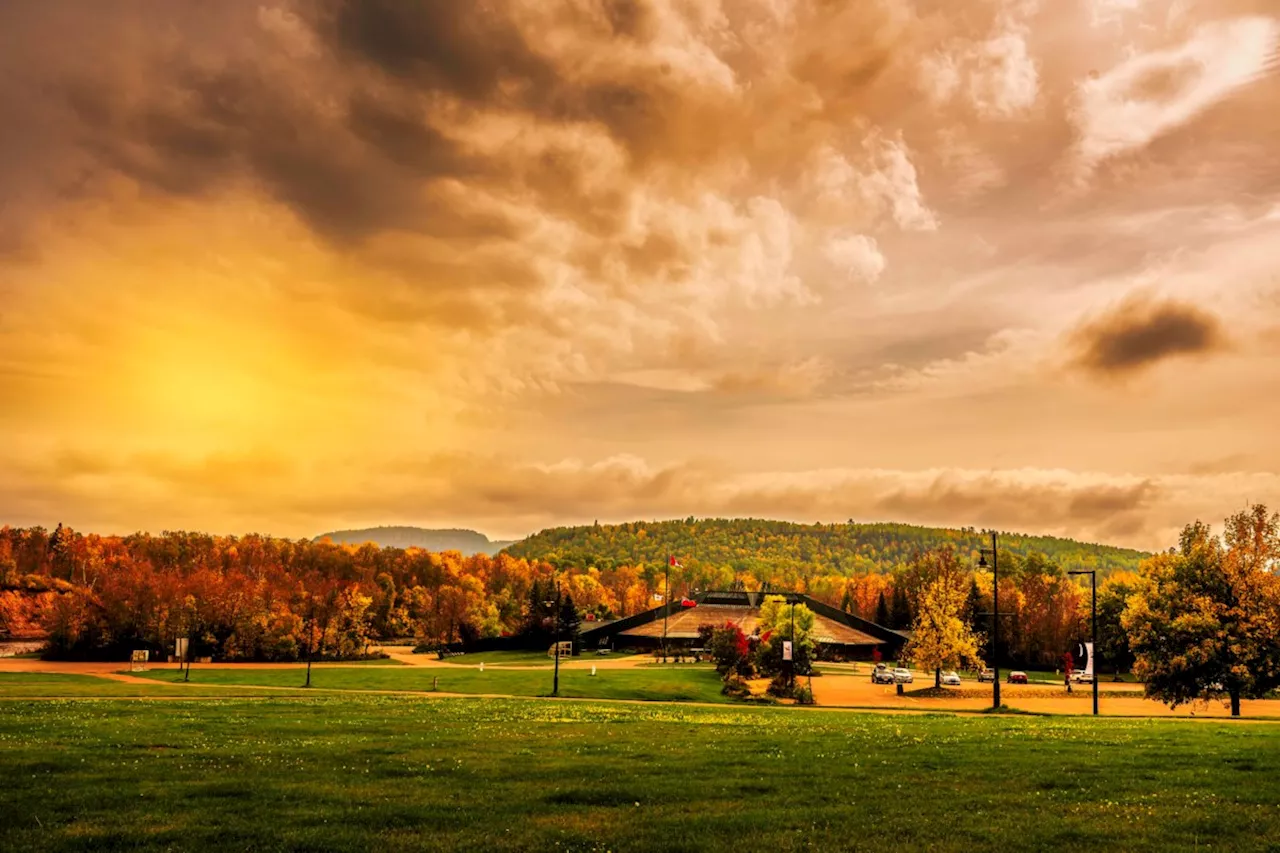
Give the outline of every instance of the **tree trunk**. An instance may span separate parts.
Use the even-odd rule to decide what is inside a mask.
[[[940,668],[935,668],[935,688],[939,690],[941,686],[940,675]]]
[[[1240,694],[1238,688],[1232,688],[1230,691],[1231,715],[1233,717],[1240,717]]]

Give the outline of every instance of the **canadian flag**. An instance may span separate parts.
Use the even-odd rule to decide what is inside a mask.
[[[671,567],[682,568],[683,566],[675,556],[669,556],[669,566]]]

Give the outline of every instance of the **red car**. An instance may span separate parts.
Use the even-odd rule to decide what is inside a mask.
[[[1018,671],[1014,671],[1009,674],[1007,683],[1012,684],[1028,684],[1028,678],[1025,672]]]

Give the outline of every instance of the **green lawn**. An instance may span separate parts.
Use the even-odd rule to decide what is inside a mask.
[[[19,851],[123,850],[540,851],[841,850],[1274,850],[1280,827],[1280,728],[1273,725],[1019,717],[890,716],[779,708],[622,706],[512,699],[434,699],[310,694],[253,701],[0,703],[0,849]]]
[[[0,673],[0,700],[39,697],[108,697],[197,696],[258,695],[263,691],[249,689],[230,691],[220,688],[208,687],[192,689],[188,684],[180,686],[161,683],[149,684],[129,684],[90,675],[35,673]]]
[[[323,666],[327,667],[332,666],[338,667],[357,666],[404,666],[408,665],[401,661],[390,658],[376,658],[367,660],[313,663],[313,667]]]
[[[482,662],[490,665],[533,666],[552,668],[554,664],[553,658],[544,651],[491,651],[459,655],[445,658],[443,662],[461,665],[476,665]],[[571,659],[576,664],[632,656],[626,653],[614,653],[607,657],[597,656],[593,653],[584,653],[578,657],[570,659],[561,659],[562,666]]]
[[[550,668],[554,666],[554,661],[546,652],[528,651],[490,651],[486,652],[471,653],[444,658],[443,662],[451,664],[464,665],[476,665],[480,663],[519,666],[543,666]],[[434,658],[436,653],[429,653],[430,657]],[[562,665],[567,661],[561,660]]]
[[[335,667],[312,669],[312,688],[331,690],[387,690],[430,691],[434,688],[445,693],[486,693],[519,696],[549,695],[552,690],[552,670],[515,670],[430,667],[366,668]],[[727,702],[721,691],[721,682],[713,668],[680,665],[598,669],[596,677],[587,670],[560,669],[559,692],[562,697],[686,701]],[[299,687],[304,683],[305,667],[287,669],[191,669],[191,683],[205,685],[253,685],[275,687]],[[180,681],[182,676],[174,670],[154,670],[140,675],[161,682]]]
[[[1061,671],[1056,673],[1051,670],[1020,670],[1027,673],[1029,681],[1044,681],[1059,684],[1063,684],[1064,676]],[[1115,683],[1115,674],[1107,672],[1098,676],[1098,684],[1103,685]],[[1120,678],[1121,682],[1137,683],[1137,679],[1131,674],[1121,674]],[[1002,680],[1007,679],[1009,668],[1002,667],[1001,672]]]

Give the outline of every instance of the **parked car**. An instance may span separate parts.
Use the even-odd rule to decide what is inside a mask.
[[[1094,682],[1094,674],[1081,671],[1072,673],[1071,680],[1078,683],[1090,684]]]
[[[985,668],[979,673],[978,680],[981,683],[992,682],[993,684],[996,679],[994,670],[989,668]]]
[[[873,670],[871,676],[872,682],[876,684],[890,684],[894,683],[894,677],[892,673],[885,664],[877,664]]]
[[[910,670],[906,668],[897,668],[893,670],[893,679],[895,683],[913,683],[913,676]]]
[[[1012,671],[1009,675],[1007,684],[1028,684],[1028,678],[1026,673],[1021,671]]]
[[[953,671],[941,673],[941,682],[943,685],[954,686],[961,686],[961,679],[958,673]]]

